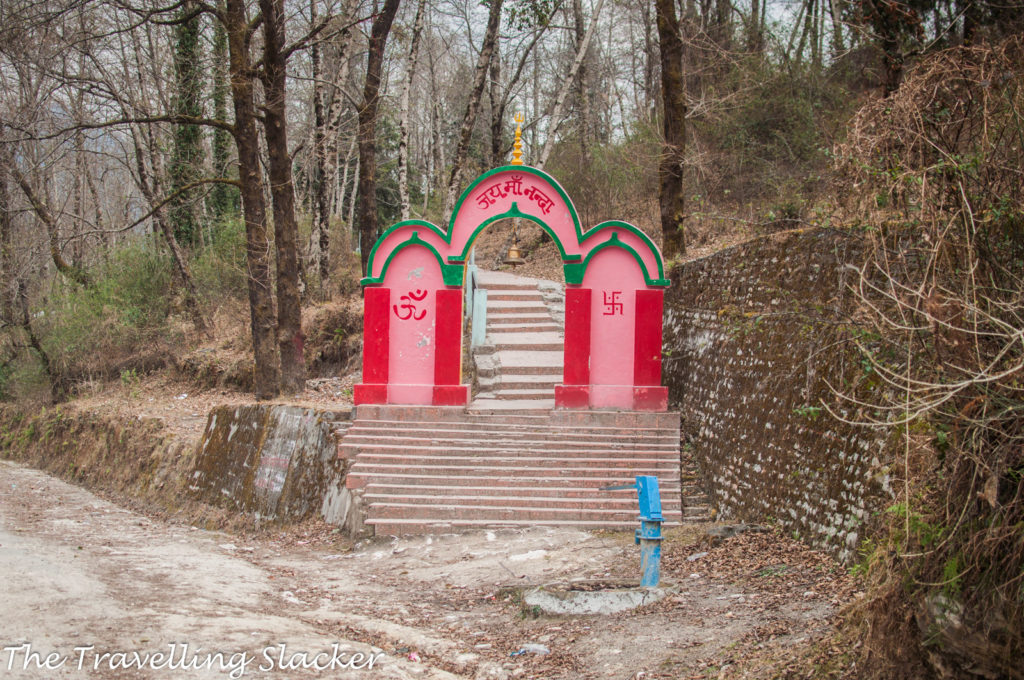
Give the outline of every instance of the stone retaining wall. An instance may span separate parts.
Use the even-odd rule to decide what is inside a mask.
[[[338,458],[335,431],[348,425],[348,411],[327,411],[280,404],[254,404],[241,406],[219,406],[210,412],[206,429],[196,455],[195,469],[190,480],[189,490],[197,499],[230,510],[253,515],[258,521],[301,520],[318,514],[331,523],[342,524],[352,503],[344,484],[347,462]]]
[[[836,421],[821,406],[821,400],[836,403],[829,385],[864,389],[871,380],[851,343],[850,314],[856,303],[848,287],[856,274],[848,265],[855,261],[860,248],[858,239],[829,229],[766,236],[674,268],[666,300],[664,381],[670,388],[670,408],[682,411],[683,427],[713,503],[723,519],[733,517],[756,521],[776,520],[794,534],[816,545],[830,548],[844,560],[854,556],[866,522],[887,496],[885,441],[875,432]]]

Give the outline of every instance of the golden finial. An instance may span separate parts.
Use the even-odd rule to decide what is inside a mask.
[[[513,158],[511,162],[512,165],[523,165],[522,154],[522,140],[521,142],[522,128],[521,126],[525,119],[520,111],[513,117],[517,125],[515,132],[515,139],[513,149]]]

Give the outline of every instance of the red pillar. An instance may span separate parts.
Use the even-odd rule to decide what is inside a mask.
[[[364,292],[364,307],[363,382],[354,386],[353,399],[355,404],[387,404],[387,384],[389,380],[389,323],[390,289],[383,287],[365,287]]]
[[[436,290],[436,317],[434,357],[435,361],[433,397],[432,401],[434,405],[461,406],[468,403],[468,385],[461,385],[462,302],[463,298],[462,289],[448,289]]]
[[[591,290],[577,287],[567,287],[565,291],[565,328],[563,374],[563,384],[555,387],[555,408],[575,408],[580,409],[589,407],[591,320]]]
[[[667,388],[661,385],[663,321],[663,291],[659,289],[642,289],[636,291],[636,311],[634,351],[634,410],[661,411],[667,410]]]

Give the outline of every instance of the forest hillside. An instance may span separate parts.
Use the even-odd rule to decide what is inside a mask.
[[[1024,677],[1015,660],[1024,650],[1024,195],[1023,5],[985,0],[488,0],[303,0],[99,0],[18,0],[0,3],[0,397],[23,411],[69,402],[96,405],[208,392],[195,411],[216,400],[283,399],[345,403],[359,368],[362,320],[359,282],[372,244],[390,224],[412,217],[446,225],[460,191],[477,175],[511,160],[516,115],[521,113],[523,159],[561,181],[587,226],[609,218],[631,221],[655,239],[672,266],[776,230],[845,229],[864,241],[863,258],[852,263],[858,307],[846,326],[868,378],[837,394],[860,425],[884,429],[904,464],[892,473],[895,497],[854,566],[868,594],[848,615],[836,638],[854,640],[836,672],[844,677]],[[541,237],[498,224],[477,243],[481,257],[496,265],[518,237],[531,275],[558,275],[558,264]],[[822,403],[824,418],[840,416]]]

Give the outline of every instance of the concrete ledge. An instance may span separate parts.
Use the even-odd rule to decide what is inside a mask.
[[[618,613],[656,602],[679,590],[672,585],[664,585],[653,588],[639,587],[637,582],[614,584],[582,581],[578,582],[549,584],[526,591],[523,595],[523,604],[526,609],[538,608],[545,613],[553,615],[605,615]]]

